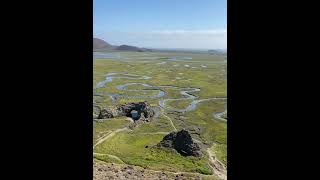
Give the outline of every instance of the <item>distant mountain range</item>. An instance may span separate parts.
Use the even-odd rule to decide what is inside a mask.
[[[209,50],[207,51],[211,54],[222,55],[227,55],[227,50],[224,50],[220,49],[222,50],[216,49],[218,50]]]
[[[103,40],[97,38],[93,38],[93,49],[100,49],[113,47],[111,45]]]
[[[137,46],[123,45],[118,46],[112,45],[101,39],[97,38],[93,38],[93,51],[124,51],[143,52],[151,51],[162,52],[184,52],[203,53],[207,53],[219,55],[227,55],[227,51],[222,49],[204,50],[184,49],[158,49],[152,48],[154,49],[135,47]]]
[[[108,50],[125,51],[143,52],[148,51],[152,51],[151,49],[141,48],[134,46],[126,45],[122,45],[118,46],[112,45],[101,39],[97,38],[93,38],[93,50],[95,51]]]

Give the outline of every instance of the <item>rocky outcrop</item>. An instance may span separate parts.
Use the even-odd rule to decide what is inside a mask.
[[[131,102],[133,103],[129,103],[122,105],[121,105],[114,107],[110,107],[102,109],[99,114],[98,119],[102,119],[118,117],[125,116],[130,117],[136,121],[138,120],[147,121],[155,115],[155,113],[152,107],[146,102]]]
[[[161,142],[157,145],[159,147],[172,148],[174,149],[182,155],[187,156],[194,156],[198,157],[202,156],[202,154],[200,150],[200,146],[197,143],[193,142],[192,138],[188,131],[183,129],[183,130],[176,132],[172,132],[165,136]]]
[[[178,180],[189,179],[198,180],[202,179],[200,174],[176,173],[168,171],[156,171],[137,166],[123,164],[107,163],[101,161],[95,160],[93,160],[93,180],[107,180],[105,179],[112,180],[157,180]]]

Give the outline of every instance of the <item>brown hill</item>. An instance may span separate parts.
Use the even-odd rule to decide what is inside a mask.
[[[93,38],[93,49],[102,49],[112,47],[110,44],[101,39],[95,38]]]
[[[152,51],[151,49],[141,48],[135,46],[125,45],[116,46],[112,45],[101,39],[95,38],[93,38],[93,50],[108,50],[125,51],[132,51],[137,52]]]
[[[115,50],[132,51],[142,52],[145,51],[141,48],[134,46],[125,45],[121,45],[115,48]]]

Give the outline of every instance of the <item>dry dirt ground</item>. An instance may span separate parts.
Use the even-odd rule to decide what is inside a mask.
[[[178,173],[165,172],[161,171],[156,171],[145,169],[141,167],[128,165],[123,165],[111,163],[106,163],[98,160],[94,160],[93,163],[93,180],[200,180],[202,179],[199,175]]]

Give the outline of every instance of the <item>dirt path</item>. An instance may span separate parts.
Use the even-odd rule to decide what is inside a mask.
[[[102,180],[106,179],[106,176],[110,177],[118,177],[118,179],[122,179],[135,180],[137,179],[137,177],[132,177],[138,175],[138,180],[139,179],[143,180],[158,179],[166,179],[170,180],[179,179],[189,179],[200,180],[205,178],[206,176],[206,179],[211,179],[211,177],[216,180],[218,178],[215,174],[213,175],[206,175],[198,173],[186,172],[181,171],[177,172],[165,171],[148,169],[144,169],[143,167],[133,165],[125,164],[116,164],[108,163],[95,159],[94,162],[94,166],[96,167],[96,171],[94,171],[96,175],[96,179]],[[130,175],[126,176],[125,176],[126,172],[127,171],[131,171]],[[97,169],[100,169],[100,174],[99,172]],[[118,169],[115,172],[114,169]]]
[[[215,157],[214,153],[210,151],[210,147],[209,149],[208,147],[207,152],[209,156],[209,164],[212,169],[214,173],[215,174],[220,178],[224,180],[227,180],[227,171],[223,164],[216,158]]]
[[[117,159],[119,161],[125,164],[125,162],[124,162],[117,156],[109,154],[95,153],[93,151],[93,155],[101,155],[101,156],[105,155],[111,158]]]
[[[97,138],[95,142],[97,142],[102,139],[104,138],[112,132],[112,130],[106,130],[108,131],[100,132],[102,135],[101,137]]]
[[[112,137],[117,133],[123,131],[128,130],[128,129],[126,126],[125,128],[117,129],[116,130],[111,132],[112,133],[109,133],[106,135],[100,138],[99,139],[95,145],[94,144],[93,149],[98,145],[105,141],[106,140]],[[93,155],[105,155],[111,158],[117,159],[119,161],[125,164],[126,164],[126,163],[122,161],[119,157],[114,155],[108,154],[97,153],[93,152]]]
[[[178,131],[177,130],[173,123],[171,118],[169,117],[163,112],[162,115],[163,113],[163,117],[164,116],[169,120],[171,124],[174,129],[174,131]]]
[[[132,123],[134,123],[134,120],[132,118],[128,117],[125,119],[129,121]]]
[[[150,133],[152,132],[148,133],[149,132],[145,133],[137,133],[139,134],[146,135],[150,134],[148,135],[157,134],[162,134],[166,135],[170,133],[171,132],[154,132]]]
[[[125,128],[117,129],[114,131],[113,131],[105,136],[99,140],[97,142],[93,147],[93,149],[98,145],[105,141],[106,140],[112,137],[117,133],[123,131],[128,130],[128,129],[126,126]]]
[[[213,171],[213,175],[204,175],[199,173],[185,172],[169,172],[175,175],[184,174],[204,176],[210,177],[211,176],[217,176],[223,180],[227,180],[227,171],[223,164],[216,158],[215,157],[214,153],[210,151],[210,150],[208,147],[207,152],[209,156],[209,165]],[[108,139],[112,137],[117,133],[123,131],[128,130],[128,128],[126,126],[125,128],[117,129],[116,130],[109,133],[100,139],[93,147],[93,148]],[[107,154],[97,153],[93,152],[93,155],[101,155],[101,156],[105,155],[111,158],[113,158],[124,164],[127,164],[117,156],[109,154]],[[142,134],[167,134],[170,132],[155,132],[153,133],[139,133]],[[169,119],[171,123],[175,130],[176,132],[177,130],[173,124],[171,118],[163,114],[165,116]],[[160,171],[149,169],[148,168],[149,171],[154,172],[161,173],[165,171]]]
[[[221,117],[225,114],[223,113],[226,113],[226,111],[218,113],[213,113],[213,117],[217,119],[222,121],[227,122],[227,120]]]
[[[204,176],[210,177],[211,176],[216,176],[223,180],[227,180],[227,171],[224,165],[216,158],[214,153],[210,151],[208,147],[207,152],[209,156],[209,165],[213,171],[213,175],[204,175],[199,173],[183,172],[169,172],[175,175],[182,174],[199,175],[203,177]],[[123,128],[117,129],[99,138],[97,142],[93,147],[93,149],[98,145],[110,138],[112,137],[117,133],[122,131],[129,130],[126,126],[125,128]],[[124,164],[126,164],[125,162],[118,157],[114,155],[109,154],[95,153],[94,151],[93,155],[105,155],[111,158],[113,158]],[[177,131],[176,127],[174,125],[171,118],[168,116],[162,111],[162,113],[170,122],[170,123],[176,132]],[[167,134],[170,132],[154,132],[152,133],[139,133],[142,134]],[[149,171],[154,172],[161,173],[164,171],[160,171],[149,169]],[[195,141],[199,142],[200,141],[195,139]]]

